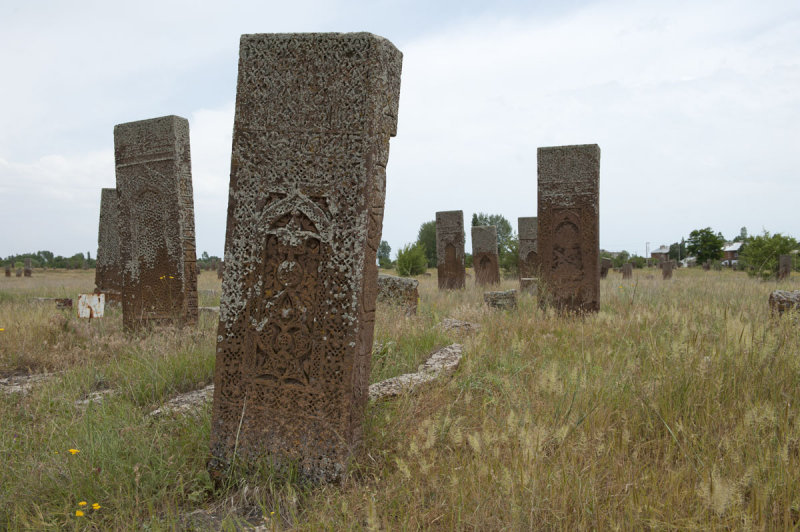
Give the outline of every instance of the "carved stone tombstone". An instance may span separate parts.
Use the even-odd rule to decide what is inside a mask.
[[[32,275],[32,263],[30,258],[25,258],[24,261],[24,276],[27,277],[31,277]]]
[[[106,294],[106,302],[121,302],[122,290],[122,268],[120,254],[120,248],[118,218],[119,203],[117,188],[102,188],[101,195],[100,212],[98,234],[98,248],[96,258],[95,292]]]
[[[217,272],[217,276],[218,280],[223,278],[224,270],[224,261],[221,260],[217,262],[216,270]]]
[[[465,243],[463,216],[463,210],[455,211],[441,211],[436,213],[436,229],[437,263],[438,285],[439,289],[459,289],[464,288],[466,275],[464,259],[465,255],[464,249]]]
[[[419,298],[418,288],[419,280],[403,277],[399,277],[380,273],[378,277],[378,284],[377,301],[381,301],[386,303],[404,308],[406,315],[416,315]]]
[[[534,278],[538,277],[538,252],[537,248],[538,232],[538,221],[537,217],[518,217],[519,259],[519,264],[518,266],[520,278]]]
[[[500,284],[498,247],[496,226],[472,226],[471,231],[472,248],[473,252],[473,265],[475,273],[475,282],[477,285]]]
[[[146,323],[168,323],[183,324],[196,322],[198,313],[195,236],[188,121],[175,115],[116,125],[114,131],[117,191],[119,195],[118,227],[119,231],[119,252],[122,270],[123,325],[130,330]]]
[[[623,280],[630,279],[632,279],[633,273],[633,267],[632,263],[627,263],[622,266],[622,276]]]
[[[538,148],[538,257],[540,262],[542,285],[547,292],[546,296],[539,299],[542,304],[550,303],[559,309],[580,312],[599,310],[599,180],[600,148],[596,144],[584,145]]]
[[[662,276],[662,280],[667,280],[672,279],[673,269],[673,261],[663,261],[661,264]]]
[[[11,277],[11,266],[7,264],[5,267],[5,277]]]
[[[602,258],[600,262],[600,278],[603,279],[607,278],[608,272],[612,268],[613,264],[611,259],[607,258]]]
[[[22,268],[17,268],[16,271],[16,277],[21,277],[23,276],[23,272]]]
[[[360,448],[364,412],[368,391],[378,275],[376,256],[381,237],[389,140],[396,132],[402,54],[386,39],[367,33],[322,33],[314,34],[258,34],[241,36],[225,254],[225,265],[216,356],[209,470],[215,481],[226,475],[234,455],[246,465],[263,456],[278,466],[294,464],[301,476],[314,481],[335,481],[344,473],[349,457]]]
[[[792,267],[792,256],[787,254],[779,255],[779,261],[778,280],[784,280],[789,278],[791,273]]]
[[[705,271],[710,271],[711,267],[711,262],[710,260],[706,260],[702,265],[702,269]]]

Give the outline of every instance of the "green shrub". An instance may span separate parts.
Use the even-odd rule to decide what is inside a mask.
[[[425,253],[425,246],[418,242],[413,244],[408,244],[399,250],[397,254],[396,268],[399,275],[405,277],[422,274],[427,270],[427,259]]]

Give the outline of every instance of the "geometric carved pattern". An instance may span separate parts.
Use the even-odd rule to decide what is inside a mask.
[[[465,287],[465,279],[466,275],[464,262],[465,254],[464,250],[465,242],[463,219],[463,211],[441,211],[436,213],[436,236],[438,289],[461,289]]]
[[[134,329],[146,323],[173,323],[178,325],[197,322],[197,278],[188,120],[175,116],[167,116],[117,125],[114,130],[116,173],[118,200],[118,228],[119,258],[121,266],[123,322],[126,329]]]
[[[395,135],[402,55],[388,40],[366,33],[346,34],[258,34],[241,36],[222,293],[215,368],[209,470],[214,480],[222,479],[235,455],[246,463],[265,457],[278,466],[293,462],[302,476],[313,481],[338,480],[362,439],[362,423],[368,392],[378,271],[375,262],[381,235],[389,138]]]
[[[538,148],[538,257],[544,289],[548,292],[539,301],[543,303],[550,302],[558,309],[576,312],[599,311],[599,208],[598,203],[600,150],[597,144],[542,148]]]

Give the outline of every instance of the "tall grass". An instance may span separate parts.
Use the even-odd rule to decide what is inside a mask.
[[[521,295],[515,311],[490,311],[469,279],[466,291],[438,292],[435,275],[421,278],[419,315],[405,318],[401,309],[378,305],[372,382],[413,370],[436,348],[455,341],[465,344],[465,356],[455,377],[416,395],[368,405],[364,451],[340,486],[302,487],[270,473],[216,489],[205,472],[210,410],[153,419],[146,414],[174,395],[209,384],[213,373],[216,317],[204,315],[196,329],[157,329],[148,334],[125,335],[118,310],[101,320],[80,321],[71,313],[29,301],[34,296],[71,296],[92,289],[92,272],[35,272],[33,278],[0,280],[0,373],[62,371],[26,395],[0,395],[0,529],[157,529],[179,527],[183,516],[199,508],[215,514],[222,528],[244,518],[271,526],[307,529],[563,529],[724,528],[793,529],[800,523],[800,338],[797,317],[771,318],[767,306],[768,293],[775,288],[799,289],[797,277],[777,284],[748,279],[743,273],[677,270],[672,281],[661,281],[659,271],[638,271],[630,282],[613,273],[601,285],[601,312],[580,318],[540,310],[533,296]],[[200,276],[201,305],[218,305],[219,283],[215,275]],[[437,326],[447,316],[480,324],[476,333],[448,332]],[[118,392],[100,404],[75,405],[92,391],[109,388]],[[76,517],[79,501],[98,502],[103,507]],[[501,289],[515,288],[515,282],[503,281]]]

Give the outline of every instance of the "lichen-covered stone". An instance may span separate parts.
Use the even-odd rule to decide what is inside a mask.
[[[518,266],[520,278],[533,278],[538,277],[538,217],[518,217],[518,231],[519,245],[518,249],[519,259]]]
[[[545,296],[539,298],[540,304],[551,304],[562,310],[583,312],[599,310],[600,293],[599,288],[599,178],[600,148],[597,144],[538,148],[538,253]]]
[[[122,267],[122,291],[123,323],[126,328],[133,329],[145,323],[170,323],[181,324],[197,322],[197,294],[196,255],[188,120],[177,116],[162,117],[117,125],[114,129],[117,192],[119,196],[118,210],[119,250]]]
[[[465,241],[463,215],[463,210],[455,211],[441,211],[436,213],[436,235],[438,289],[460,289],[465,287],[466,272],[465,267]]]
[[[776,290],[771,293],[768,300],[770,308],[773,314],[782,315],[784,312],[800,308],[800,291],[794,291]]]
[[[100,215],[98,233],[98,246],[96,258],[95,291],[106,294],[106,302],[121,302],[122,290],[122,266],[120,258],[118,216],[119,202],[117,188],[102,188],[101,193]]]
[[[245,464],[265,456],[277,465],[293,463],[302,477],[315,481],[331,481],[340,478],[351,455],[361,447],[364,409],[367,400],[377,287],[376,253],[381,237],[389,140],[396,132],[402,54],[387,40],[369,33],[259,34],[241,36],[222,294],[216,359],[209,471],[217,481],[224,476],[235,454]]]
[[[500,291],[484,292],[484,300],[488,307],[506,310],[516,308],[516,290]]]
[[[419,297],[418,288],[419,282],[415,279],[394,276],[380,273],[378,276],[378,287],[377,300],[383,302],[404,308],[407,315],[416,315]]]
[[[475,281],[477,285],[499,284],[500,280],[499,267],[499,261],[496,226],[472,226],[471,231],[471,235],[473,255],[473,266],[475,273]]]

